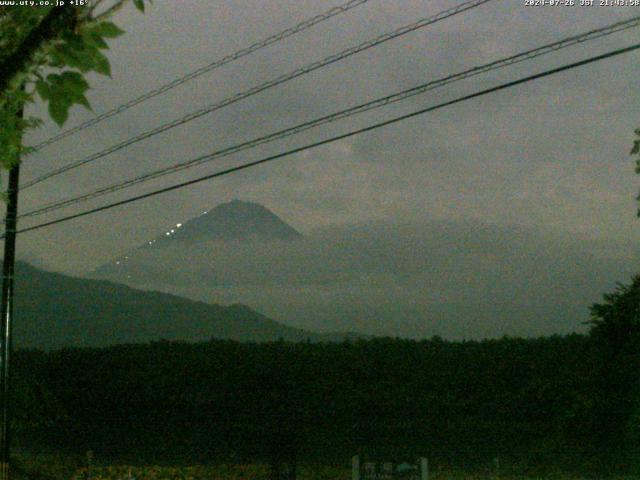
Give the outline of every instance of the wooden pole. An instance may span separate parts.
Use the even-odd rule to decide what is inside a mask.
[[[424,457],[420,457],[420,476],[421,480],[428,480],[429,478],[428,460]]]
[[[352,457],[352,480],[360,480],[360,460],[358,455],[356,455]]]
[[[2,279],[2,296],[0,304],[1,333],[0,346],[0,475],[2,480],[7,480],[9,476],[10,450],[10,397],[11,391],[10,386],[10,357],[12,349],[13,300],[14,288],[14,271],[19,178],[19,165],[17,162],[10,170],[9,174],[7,206],[6,210],[5,225],[4,253]]]

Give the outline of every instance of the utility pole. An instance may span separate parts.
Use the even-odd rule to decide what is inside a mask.
[[[10,420],[11,406],[10,359],[12,351],[12,334],[15,252],[17,221],[20,160],[19,153],[9,171],[4,241],[4,256],[2,268],[2,296],[0,300],[0,480],[8,480],[10,473]],[[66,29],[73,30],[77,21],[77,9],[69,6],[63,8],[52,8],[14,51],[0,66],[0,92],[4,92],[8,89],[18,73],[24,71],[38,49],[48,41],[56,37]],[[20,109],[17,115],[22,118],[24,110]]]
[[[0,303],[0,330],[1,334],[0,343],[0,480],[9,480],[10,442],[10,356],[12,348],[13,299],[14,287],[14,271],[19,181],[19,161],[14,164],[9,173],[5,222],[4,253],[2,279],[2,295]],[[22,111],[18,114],[22,117]]]
[[[9,171],[5,222],[4,245],[4,255],[2,267],[2,289],[0,303],[0,480],[8,480],[10,475],[10,422],[11,404],[10,359],[12,351],[12,333],[15,253],[17,222],[20,159],[19,153]],[[44,43],[57,35],[65,27],[75,25],[76,15],[74,8],[67,7],[63,8],[54,8],[42,20],[39,25],[30,32],[24,41],[0,66],[0,92],[5,91],[16,74],[23,70],[34,54]],[[24,116],[21,108],[17,114],[20,120]],[[24,83],[21,88],[25,88]]]
[[[19,165],[20,159],[18,155],[9,171],[4,241],[4,256],[2,268],[2,295],[0,302],[0,480],[8,480],[10,460],[10,415],[11,409],[10,360],[12,349],[12,332],[15,252],[18,202],[19,176]],[[66,27],[74,25],[76,20],[75,8],[53,8],[27,36],[22,43],[0,66],[0,92],[4,92],[18,73],[24,70],[36,51],[47,41],[55,37]],[[23,113],[21,108],[17,115],[22,119]]]

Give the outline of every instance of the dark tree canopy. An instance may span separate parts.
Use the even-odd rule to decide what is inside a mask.
[[[612,348],[619,350],[634,339],[640,333],[640,275],[636,275],[629,286],[619,283],[614,293],[604,294],[604,303],[594,304],[591,308],[592,320],[588,322],[592,325],[592,335],[604,338]]]

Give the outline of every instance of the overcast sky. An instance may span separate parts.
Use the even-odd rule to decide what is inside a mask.
[[[20,236],[19,255],[59,272],[83,273],[204,210],[236,197],[266,205],[304,234],[323,227],[373,222],[447,221],[467,225],[492,224],[507,228],[526,227],[529,234],[581,242],[585,249],[597,248],[604,262],[613,258],[629,268],[606,282],[625,281],[638,265],[638,225],[635,200],[638,185],[629,151],[639,124],[638,53],[632,53],[466,102],[366,134],[168,194]],[[346,107],[639,14],[638,7],[529,7],[521,0],[495,0],[470,11],[422,29],[255,96],[22,192],[21,211],[209,152]],[[89,98],[95,113],[101,112],[342,2],[305,0],[155,1],[143,16],[130,7],[120,12],[114,20],[128,33],[111,43],[112,79],[92,75]],[[364,5],[195,80],[47,148],[25,161],[21,177],[24,181],[291,70],[460,3],[440,0],[371,0]],[[407,101],[193,169],[81,205],[86,208],[258,158],[549,68],[639,42],[640,30],[634,29],[443,88]],[[49,121],[26,140],[33,144],[60,131]],[[67,128],[93,117],[80,107],[73,109]],[[27,222],[22,227],[60,216],[59,212]]]

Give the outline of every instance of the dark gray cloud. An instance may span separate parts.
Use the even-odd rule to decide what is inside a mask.
[[[467,225],[492,223],[533,229],[531,235],[553,235],[587,245],[600,242],[638,241],[634,196],[638,187],[629,153],[633,129],[638,126],[637,53],[491,95],[261,167],[91,217],[21,236],[20,251],[39,258],[52,269],[74,273],[85,272],[175,224],[234,197],[260,202],[278,212],[306,233],[320,227],[371,222],[457,221]],[[20,207],[25,210],[186,159],[382,95],[637,14],[638,8],[590,7],[525,7],[523,1],[496,0],[465,14],[452,18],[237,104],[23,192]],[[92,78],[91,104],[98,113],[340,2],[254,0],[218,2],[201,1],[179,2],[157,0],[144,16],[125,8],[116,19],[129,33],[114,42],[110,54],[114,78]],[[445,0],[373,0],[366,5],[190,83],[56,145],[25,161],[22,178],[28,179],[220,99],[359,42],[459,3]],[[216,170],[220,167],[257,158],[524,75],[639,41],[638,30],[630,31],[460,83],[399,104],[287,140],[141,186],[139,193]],[[50,122],[28,140],[34,142],[58,131]],[[79,108],[70,115],[69,127],[93,116]],[[534,269],[536,262],[526,262],[532,282],[544,282],[544,273]],[[464,271],[470,259],[456,255],[454,271]],[[496,278],[490,277],[473,280],[487,289]],[[403,328],[408,331],[412,316],[407,309]],[[126,190],[108,198],[112,200],[129,197]],[[440,274],[431,270],[431,282]],[[365,294],[352,301],[365,302]],[[501,265],[508,257],[498,254]],[[83,206],[100,205],[104,199]]]
[[[431,221],[420,223],[373,223],[356,226],[326,227],[312,232],[301,241],[268,243],[170,242],[162,248],[134,252],[129,270],[137,281],[134,285],[176,293],[200,300],[229,303],[244,302],[273,317],[295,325],[327,331],[355,328],[379,334],[418,337],[436,335],[475,338],[507,334],[533,336],[584,330],[583,322],[589,319],[588,307],[614,286],[616,279],[629,280],[639,259],[637,243],[582,242],[546,234],[534,228],[490,224],[478,222]]]

